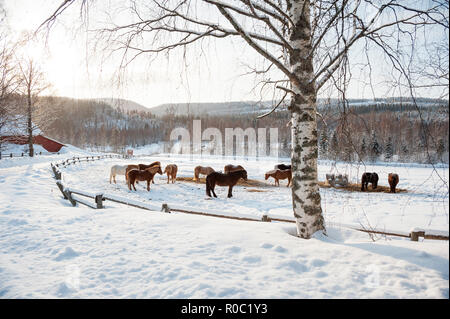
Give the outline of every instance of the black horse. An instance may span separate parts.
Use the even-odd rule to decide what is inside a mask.
[[[361,181],[361,191],[362,191],[368,190],[368,184],[371,183],[372,185],[372,189],[376,189],[379,178],[377,173],[370,173],[367,172],[363,173]]]
[[[230,172],[225,174],[218,172],[214,172],[209,174],[206,178],[206,192],[207,196],[211,197],[211,191],[214,197],[218,197],[214,191],[215,185],[224,186],[229,186],[228,194],[228,198],[232,197],[232,189],[234,185],[236,185],[239,179],[242,178],[247,181],[247,170],[240,170],[238,171]]]
[[[291,165],[282,164],[278,164],[274,166],[274,169],[286,170],[289,169],[289,170],[291,169]]]

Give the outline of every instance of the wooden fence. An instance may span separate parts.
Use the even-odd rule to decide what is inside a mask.
[[[0,160],[3,158],[23,157],[29,157],[29,153],[28,152],[14,153],[10,153],[0,152]],[[40,153],[35,152],[34,155],[35,156],[40,155],[50,155],[53,153],[46,153],[38,152]],[[58,152],[57,154],[59,154]]]
[[[113,202],[129,206],[154,212],[160,211],[167,213],[175,212],[205,216],[245,221],[266,222],[278,222],[295,223],[294,220],[272,217],[264,214],[261,219],[249,217],[245,217],[231,216],[208,212],[195,211],[174,207],[170,208],[167,203],[163,203],[161,207],[129,199],[129,198],[108,194],[101,192],[97,193],[93,193],[69,187],[65,187],[62,182],[62,176],[61,167],[66,167],[73,164],[81,162],[88,162],[108,158],[124,158],[124,156],[118,155],[104,155],[100,156],[76,157],[66,160],[57,164],[51,164],[52,169],[56,183],[62,194],[65,199],[70,201],[74,207],[78,203],[87,206],[93,209],[102,209],[106,207],[102,203],[107,200]],[[363,232],[388,236],[393,236],[409,238],[413,241],[418,241],[420,237],[425,239],[442,240],[449,240],[449,236],[439,235],[432,233],[427,234],[425,230],[412,230],[409,234],[398,232],[390,232],[382,230],[370,229],[365,229],[357,227],[345,226],[341,226]],[[85,197],[91,199],[91,202],[86,201]]]

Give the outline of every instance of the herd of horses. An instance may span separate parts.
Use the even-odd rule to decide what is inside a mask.
[[[115,165],[111,167],[110,174],[110,184],[113,180],[116,184],[116,175],[124,175],[129,189],[130,191],[132,187],[136,192],[135,183],[142,181],[147,181],[147,191],[150,191],[150,183],[154,183],[154,177],[157,173],[161,175],[163,174],[167,174],[167,183],[174,183],[176,179],[177,169],[178,171],[177,165],[173,164],[166,165],[164,172],[162,171],[161,164],[158,160],[148,165],[144,164],[140,164],[120,165]]]
[[[136,191],[135,183],[142,181],[147,181],[147,191],[150,191],[150,184],[154,182],[154,176],[158,174],[162,175],[167,173],[167,183],[175,183],[178,169],[177,165],[173,164],[167,165],[163,172],[161,162],[157,161],[148,165],[144,164],[116,165],[112,166],[110,172],[110,182],[116,183],[116,175],[124,175],[129,189]],[[232,197],[232,190],[241,178],[247,180],[247,172],[242,165],[229,165],[224,166],[224,173],[215,171],[212,167],[196,166],[194,170],[194,181],[198,181],[200,175],[206,175],[206,192],[207,196],[211,197],[211,193],[216,198],[215,186],[228,186],[228,198]],[[273,167],[275,168],[265,173],[265,181],[272,177],[275,181],[275,185],[280,186],[279,180],[288,180],[287,188],[291,185],[292,175],[291,165],[282,164],[278,164]],[[372,189],[377,189],[379,177],[377,173],[364,172],[362,176],[361,183],[361,191],[368,190],[368,184],[372,184]],[[388,180],[390,187],[390,192],[395,193],[399,178],[398,174],[393,173],[389,173]]]

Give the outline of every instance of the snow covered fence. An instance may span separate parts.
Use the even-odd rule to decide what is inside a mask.
[[[0,152],[0,160],[3,158],[23,157],[29,157],[29,155],[27,152],[15,153],[4,153]],[[34,156],[41,155],[48,155],[51,153],[46,153],[38,152],[40,153],[35,152],[34,155]]]
[[[160,208],[150,204],[115,195],[107,194],[101,192],[97,193],[88,192],[70,187],[64,187],[61,180],[63,175],[58,167],[66,167],[75,163],[84,161],[88,162],[107,158],[124,157],[119,155],[104,155],[102,156],[74,157],[54,165],[53,162],[51,165],[57,185],[65,199],[69,200],[74,207],[79,203],[94,209],[100,209],[105,208],[103,202],[107,200],[121,204],[155,212],[161,211],[166,213],[175,212],[222,218],[248,221],[269,222],[280,222],[295,223],[295,219],[284,216],[270,215],[264,214],[261,219],[240,214],[239,216],[227,215],[219,211],[195,211],[181,207],[171,205],[171,208],[164,202]],[[389,231],[385,229],[369,229],[363,228],[353,225],[343,225],[342,223],[341,227],[349,228],[363,232],[388,236],[393,236],[409,238],[413,241],[418,241],[421,236],[425,239],[445,240],[449,240],[449,233],[415,228],[409,232]],[[78,196],[94,199],[94,203],[87,202]]]

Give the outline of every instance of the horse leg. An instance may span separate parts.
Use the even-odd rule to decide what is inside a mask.
[[[149,180],[151,179],[147,180],[147,191],[150,191],[150,186],[151,180]]]
[[[206,192],[207,196],[211,197],[210,188],[210,186],[208,180],[206,180]]]
[[[213,184],[211,188],[211,190],[215,198],[217,198],[217,196],[214,189],[215,188],[215,184]]]
[[[288,188],[291,182],[291,178],[288,177],[288,182],[287,186]]]
[[[232,196],[232,190],[233,186],[230,185],[229,187],[228,194],[228,198],[231,198]]]

